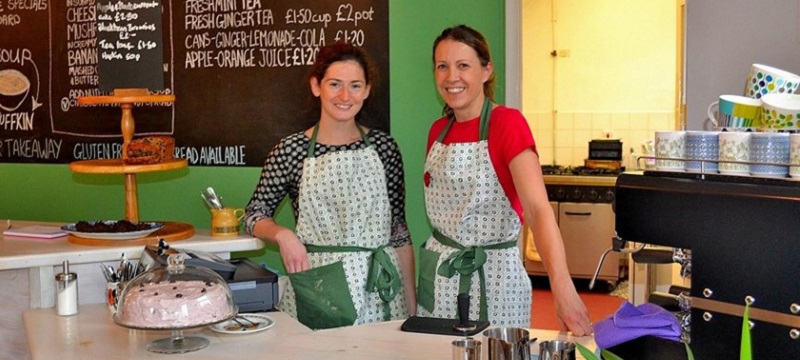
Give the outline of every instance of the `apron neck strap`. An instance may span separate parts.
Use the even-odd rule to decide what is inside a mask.
[[[313,128],[309,146],[307,150],[307,158],[315,158],[314,151],[320,123],[318,121]],[[356,122],[356,127],[360,133],[361,139],[365,142],[367,146],[371,146],[371,144],[363,129]]]
[[[488,97],[486,97],[483,104],[481,113],[480,118],[479,137],[479,141],[488,140],[489,124],[491,110],[491,102]],[[450,116],[449,121],[445,127],[439,135],[437,139],[438,142],[442,142],[446,134],[449,130],[453,123],[456,121],[454,116]]]

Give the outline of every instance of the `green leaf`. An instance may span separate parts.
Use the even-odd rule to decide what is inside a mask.
[[[611,360],[622,360],[620,357],[610,352],[605,350],[601,350],[601,354],[604,359]]]
[[[593,352],[584,346],[579,343],[575,343],[578,350],[581,354],[586,360],[602,360],[596,356]],[[601,354],[604,360],[622,360],[621,358],[614,354],[606,350],[601,350]]]
[[[684,343],[686,349],[687,355],[687,359],[690,360],[694,360],[694,356],[692,351],[689,345],[690,344]]]
[[[749,322],[749,310],[750,304],[746,302],[746,304],[743,316],[742,329],[741,341],[740,352],[740,360],[752,360],[751,338]]]
[[[575,342],[576,346],[578,350],[581,354],[586,360],[601,360],[590,350],[584,346],[579,343]]]

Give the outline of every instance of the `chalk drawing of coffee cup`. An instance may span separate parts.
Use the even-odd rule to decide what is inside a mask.
[[[11,112],[17,110],[22,104],[27,97],[30,87],[30,81],[24,74],[14,69],[6,69],[4,70],[0,70],[0,109]]]

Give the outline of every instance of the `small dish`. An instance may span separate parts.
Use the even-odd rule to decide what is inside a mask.
[[[240,314],[229,320],[218,323],[210,326],[211,330],[221,333],[230,334],[250,334],[266,330],[274,326],[275,322],[268,316],[256,314]]]
[[[164,225],[163,223],[155,222],[148,223],[145,223],[150,225],[149,229],[125,232],[81,232],[76,230],[76,224],[69,224],[61,227],[62,230],[72,235],[83,238],[92,239],[121,240],[130,240],[139,239],[149,235],[161,229]],[[106,221],[104,222],[113,224],[115,221]]]

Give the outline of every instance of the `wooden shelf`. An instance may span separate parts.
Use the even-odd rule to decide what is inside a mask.
[[[69,166],[70,170],[77,173],[96,174],[124,174],[135,173],[154,172],[172,170],[187,167],[189,162],[185,159],[172,159],[157,164],[133,165],[124,164],[122,159],[96,159],[94,160],[87,160],[72,162]]]

